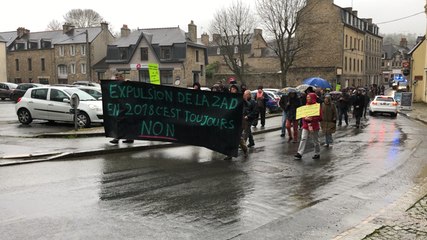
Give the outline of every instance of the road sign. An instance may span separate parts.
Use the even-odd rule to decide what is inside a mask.
[[[405,61],[406,62],[402,62],[403,69],[404,68],[409,68],[409,62]]]

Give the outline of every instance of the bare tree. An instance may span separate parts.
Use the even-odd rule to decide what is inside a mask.
[[[64,15],[64,21],[73,25],[78,28],[91,27],[98,26],[105,20],[98,13],[93,10],[89,9],[72,9]]]
[[[60,30],[62,29],[62,25],[59,21],[55,20],[53,20],[48,24],[47,29],[47,30],[51,31]]]
[[[306,5],[306,0],[257,0],[257,8],[258,14],[262,20],[264,28],[271,33],[274,39],[274,44],[269,45],[278,57],[280,62],[281,74],[281,83],[282,87],[287,87],[287,74],[289,69],[292,65],[299,51],[301,51],[304,41],[300,35],[297,39],[296,32],[303,16],[298,12]]]
[[[253,31],[255,24],[254,15],[251,13],[250,6],[243,4],[243,2],[239,0],[232,3],[230,7],[217,11],[214,16],[214,19],[211,24],[210,31],[214,37],[213,41],[217,44],[220,49],[220,52],[226,64],[232,72],[236,75],[237,79],[243,82],[243,78],[245,71],[245,48],[251,40],[252,36],[251,32]]]

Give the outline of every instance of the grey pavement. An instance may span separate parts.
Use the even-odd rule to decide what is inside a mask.
[[[140,151],[146,149],[181,146],[180,144],[150,141],[137,141],[133,144],[127,144],[111,145],[109,142],[110,138],[105,138],[103,127],[86,129],[80,129],[76,131],[71,131],[28,136],[12,136],[2,137],[0,141],[0,167],[11,165],[44,161],[59,160],[72,157],[93,156],[100,154],[134,151]],[[377,213],[373,214],[370,218],[349,230],[340,234],[333,239],[367,239],[371,240],[382,239],[427,239],[427,179],[404,196],[398,201]],[[411,110],[400,110],[400,116],[411,118],[427,125],[427,103],[414,103]],[[252,128],[254,135],[272,131],[278,131],[278,136],[280,135],[281,121],[281,114],[270,115],[266,120],[266,128]],[[40,150],[34,151],[35,146]]]

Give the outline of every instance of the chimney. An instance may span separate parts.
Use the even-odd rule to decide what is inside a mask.
[[[66,34],[72,34],[74,30],[75,26],[74,26],[69,23],[64,23],[63,28],[63,33]]]
[[[218,44],[219,42],[220,44],[221,38],[220,34],[213,34],[213,42]]]
[[[21,38],[25,36],[25,35],[29,35],[30,31],[31,30],[28,30],[23,27],[19,27],[17,30],[18,39],[19,38]]]
[[[355,10],[351,12],[353,13],[352,14],[357,17],[358,13],[359,12]]]
[[[124,24],[123,25],[121,29],[121,35],[119,36],[123,37],[127,37],[129,36],[131,32],[129,28],[128,29],[128,25]]]
[[[106,22],[101,22],[101,30],[103,31],[107,31],[108,29],[108,23]]]
[[[407,39],[405,38],[401,38],[400,43],[400,47],[406,48],[408,44]]]
[[[193,42],[197,42],[197,27],[194,23],[192,19],[191,21],[188,25],[188,35],[189,39]]]
[[[209,35],[207,33],[203,33],[201,36],[201,40],[203,44],[203,45],[208,46],[209,44]]]

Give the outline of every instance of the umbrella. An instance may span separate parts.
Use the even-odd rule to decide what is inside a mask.
[[[343,93],[340,91],[332,91],[330,92],[329,93],[329,94],[334,95],[339,95]]]
[[[306,84],[316,87],[325,89],[328,88],[332,89],[332,87],[328,81],[319,77],[312,77],[304,80],[303,83]]]
[[[300,92],[304,92],[308,87],[312,87],[314,91],[316,88],[307,84],[302,84],[296,87],[296,89]]]
[[[279,91],[285,94],[287,94],[291,92],[295,92],[295,93],[299,91],[295,88],[293,87],[286,87],[282,89]]]

